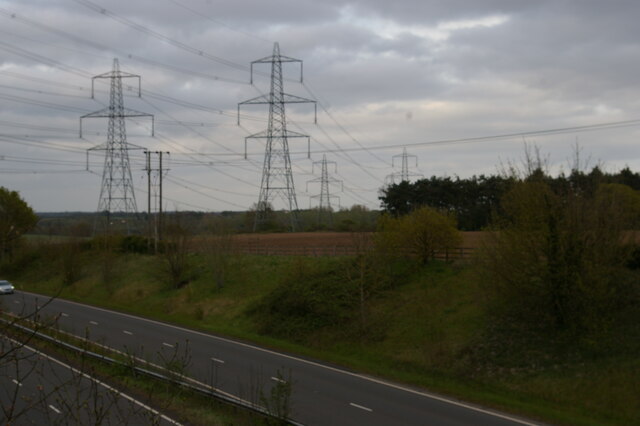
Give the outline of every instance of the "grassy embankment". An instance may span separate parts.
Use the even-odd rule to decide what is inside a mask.
[[[367,266],[349,258],[308,258],[240,256],[232,258],[224,287],[217,289],[204,256],[192,256],[188,285],[178,289],[168,285],[155,257],[137,254],[104,255],[90,250],[81,250],[72,256],[74,274],[65,274],[70,268],[52,248],[42,247],[17,262],[5,273],[21,289],[48,294],[61,290],[61,297],[138,314],[251,341],[303,355],[327,360],[368,373],[424,387],[428,389],[552,423],[591,425],[640,423],[640,361],[635,350],[628,350],[624,336],[617,335],[605,342],[568,343],[524,335],[494,324],[490,310],[490,296],[477,279],[473,265],[448,265],[437,263],[420,267],[401,262],[391,263],[383,270],[369,271]],[[63,285],[65,275],[71,283]]]

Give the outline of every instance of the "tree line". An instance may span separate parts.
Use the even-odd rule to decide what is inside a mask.
[[[474,231],[483,229],[490,225],[493,216],[502,213],[501,201],[517,181],[542,181],[556,194],[566,194],[577,188],[592,195],[600,185],[607,184],[622,185],[637,191],[640,190],[640,173],[634,172],[627,167],[615,173],[604,172],[597,166],[588,171],[572,170],[570,174],[563,173],[554,177],[543,171],[542,167],[535,167],[523,180],[514,174],[504,175],[481,175],[468,178],[453,177],[433,177],[412,182],[405,181],[383,188],[379,197],[383,211],[395,217],[406,215],[418,207],[427,206],[456,216],[459,230]]]

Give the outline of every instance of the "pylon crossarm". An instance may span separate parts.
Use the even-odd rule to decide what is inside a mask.
[[[98,117],[107,118],[112,117],[116,118],[123,117],[125,118],[130,117],[153,117],[153,114],[146,113],[127,108],[122,108],[122,114],[115,114],[113,110],[108,107],[88,114],[86,114],[80,117],[81,119]]]
[[[113,111],[108,108],[105,108],[98,111],[84,115],[80,117],[80,126],[79,137],[82,138],[83,136],[83,119],[90,118],[117,118],[140,117],[150,117],[152,121],[151,135],[154,136],[155,134],[155,118],[153,114],[150,114],[141,112],[126,108],[123,109],[123,114],[114,114]]]
[[[316,103],[316,101],[311,99],[301,97],[284,93],[283,94],[283,99],[285,103]]]
[[[138,75],[128,73],[120,71],[115,72],[110,70],[109,72],[101,74],[97,76],[92,77],[91,99],[94,99],[94,94],[95,80],[98,79],[124,78],[138,78],[138,97],[141,97],[141,77]]]
[[[260,96],[248,100],[243,102],[241,102],[237,105],[254,104],[270,104],[269,96],[267,95],[260,95]]]
[[[271,55],[257,60],[252,61],[251,64],[270,63],[272,63],[276,61],[285,62],[297,62],[302,63],[302,60],[297,59],[282,55],[277,56]]]
[[[91,148],[88,148],[87,151],[106,150],[108,146],[108,142],[107,144],[106,142],[95,146]]]

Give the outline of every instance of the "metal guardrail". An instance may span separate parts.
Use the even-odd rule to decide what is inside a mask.
[[[214,388],[210,386],[208,387],[198,386],[192,383],[174,378],[139,366],[128,364],[102,354],[88,350],[60,340],[54,337],[22,325],[0,318],[0,322],[3,322],[33,336],[71,351],[90,357],[99,361],[133,370],[135,372],[157,380],[168,382],[185,388],[205,396],[212,397],[226,403],[246,409],[268,417],[277,418],[264,407],[238,398],[234,398],[218,391]],[[303,424],[291,419],[277,419],[293,426],[304,426]]]

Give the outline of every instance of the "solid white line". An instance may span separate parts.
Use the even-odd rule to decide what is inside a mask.
[[[282,379],[275,377],[272,376],[271,379],[272,380],[276,381],[280,383],[286,383],[286,381]]]
[[[199,381],[188,376],[184,377],[185,380],[228,397],[245,403],[252,406],[258,406],[248,401],[205,383]],[[55,330],[58,332],[86,342],[88,342],[99,347],[113,352],[123,356],[129,356],[129,354],[106,345],[104,345],[81,336],[76,335],[62,330]],[[134,356],[137,361],[148,366],[151,366],[160,370],[166,371],[167,369],[157,364],[150,362],[147,360]],[[216,362],[225,363],[221,360],[216,360]]]
[[[325,365],[312,361],[281,353],[249,344],[210,334],[146,318],[93,306],[58,298],[58,301],[104,312],[170,328],[184,332],[191,333],[232,344],[248,348],[278,356],[339,373],[359,378],[363,380],[378,384],[443,402],[485,414],[504,419],[527,426],[538,426],[538,424],[504,414],[496,412],[466,403],[454,400],[434,394],[409,388],[379,379]],[[42,296],[32,292],[21,291],[22,293],[31,294],[35,296]]]
[[[128,335],[133,335],[133,333],[129,331],[125,330],[123,330],[123,334],[124,333]]]
[[[92,321],[90,321],[90,324],[94,325],[98,325],[98,322]]]
[[[164,342],[163,341],[163,345],[171,348],[174,348],[174,346],[168,343]]]
[[[108,390],[151,412],[153,414],[174,425],[181,426],[181,423],[174,420],[149,406],[121,391],[101,381],[96,378],[73,367],[57,359],[45,354],[34,348],[27,345],[22,345],[22,347],[32,351],[40,356],[58,364],[70,370],[75,373],[80,375],[93,382],[102,386]],[[60,411],[52,405],[49,405],[50,408],[60,414]]]
[[[220,359],[214,358],[212,356],[211,360],[218,363],[223,364],[226,362]]]
[[[354,403],[350,403],[350,405],[354,407],[365,411],[372,412],[373,410],[367,407],[362,406]]]

